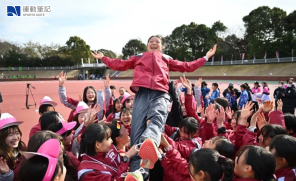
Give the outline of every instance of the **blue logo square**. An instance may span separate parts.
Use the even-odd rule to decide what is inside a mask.
[[[21,10],[20,12],[21,7],[20,9],[21,6],[7,6],[7,16],[21,16]]]

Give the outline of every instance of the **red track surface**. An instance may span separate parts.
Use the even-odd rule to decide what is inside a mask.
[[[71,110],[60,103],[58,92],[58,81],[36,81],[28,82],[0,82],[0,90],[2,94],[3,99],[3,103],[1,103],[1,107],[2,113],[7,112],[13,115],[19,120],[23,121],[25,122],[19,126],[23,134],[22,139],[27,145],[29,133],[31,128],[38,123],[39,113],[35,111],[38,110],[40,100],[45,96],[50,96],[54,101],[58,103],[58,105],[55,110],[59,112],[65,117],[66,121]],[[79,93],[83,91],[86,86],[93,86],[97,89],[102,89],[103,85],[103,81],[97,80],[93,81],[67,81],[65,84],[67,91],[67,96],[72,97],[70,98],[78,99]],[[36,109],[33,105],[28,110],[25,105],[26,91],[26,83],[30,83],[37,89],[31,89],[35,99],[36,103]],[[115,85],[117,89],[122,86],[129,90],[129,88],[131,81],[111,81],[111,85]],[[228,85],[228,83],[221,83],[219,86],[222,92]],[[272,95],[276,85],[269,85]],[[33,103],[33,99],[31,95],[29,97],[29,104],[32,105]],[[237,82],[233,82],[236,88],[240,88],[238,87]],[[207,82],[209,89],[212,82]],[[118,91],[116,91],[116,96],[118,96]]]

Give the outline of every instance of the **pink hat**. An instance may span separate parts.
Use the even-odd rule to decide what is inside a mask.
[[[89,108],[89,107],[85,102],[81,101],[78,103],[78,104],[74,113],[74,116],[79,113],[87,112]]]
[[[62,127],[58,132],[57,130],[56,134],[61,135],[66,132],[70,130],[71,130],[76,126],[77,122],[68,122],[70,123],[61,122],[62,126]]]
[[[43,105],[48,104],[53,106],[54,107],[58,106],[57,105],[57,103],[53,101],[50,97],[46,96],[40,101],[40,106]]]
[[[20,121],[16,121],[18,120],[10,114],[8,113],[3,113],[1,114],[0,123],[0,130],[11,126],[18,126],[22,123],[24,122]]]
[[[121,101],[121,104],[123,104],[125,100],[129,98],[134,97],[134,95],[130,95],[129,93],[125,92],[123,97]]]
[[[44,157],[48,159],[48,165],[47,170],[44,177],[42,181],[51,181],[52,178],[55,170],[56,169],[57,161],[59,156],[60,148],[60,144],[58,140],[56,139],[49,139],[41,145],[37,152],[38,153],[32,152],[22,152],[22,154],[27,160],[34,156],[38,155]]]

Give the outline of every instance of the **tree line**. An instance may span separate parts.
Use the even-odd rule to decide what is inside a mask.
[[[169,55],[175,59],[189,61],[205,55],[207,51],[211,48],[213,44],[218,44],[218,48],[214,58],[215,61],[220,61],[222,55],[224,61],[231,60],[240,60],[245,52],[245,59],[252,59],[254,58],[261,59],[266,55],[267,58],[274,58],[277,51],[280,57],[292,57],[292,49],[296,49],[296,9],[288,15],[286,11],[276,7],[272,8],[266,6],[262,6],[253,10],[247,15],[243,17],[244,26],[245,30],[240,34],[230,33],[227,27],[220,21],[214,22],[211,27],[193,22],[187,25],[184,24],[174,29],[171,34],[163,37],[164,47],[163,52]],[[77,64],[81,64],[81,56],[86,59],[91,58],[92,63],[97,62],[92,58],[90,47],[84,40],[76,36],[71,36],[65,45],[54,44],[48,45],[42,45],[39,43],[30,42],[20,45],[0,40],[0,67],[19,66],[72,66]],[[130,39],[123,48],[121,55],[116,55],[112,50],[102,49],[92,51],[101,51],[107,56],[113,58],[121,58],[126,59],[133,55],[146,51],[146,41],[144,44],[141,40],[135,39]]]

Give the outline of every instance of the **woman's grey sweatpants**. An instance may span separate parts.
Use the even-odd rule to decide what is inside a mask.
[[[167,93],[146,88],[140,87],[138,92],[136,93],[133,106],[132,120],[131,129],[131,145],[142,143],[148,138],[152,139],[158,147],[160,145],[161,135],[164,131],[164,127],[168,114],[168,110],[170,102],[170,95]],[[132,172],[140,168],[140,158],[137,154],[131,161],[130,170]],[[149,124],[146,126],[147,120],[150,120]]]

